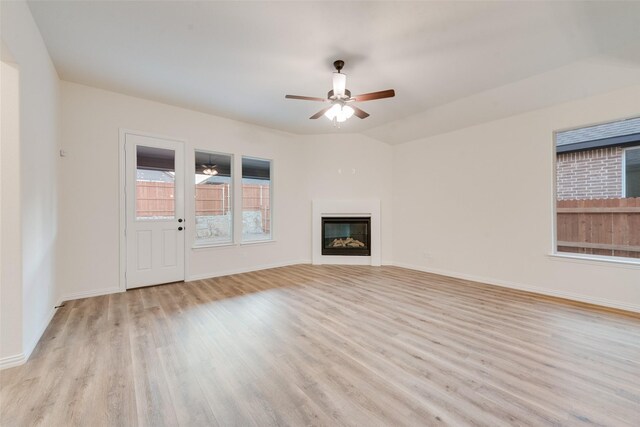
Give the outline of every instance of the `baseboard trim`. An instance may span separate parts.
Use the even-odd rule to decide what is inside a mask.
[[[126,291],[117,287],[111,287],[109,288],[105,288],[94,290],[88,291],[84,291],[72,293],[65,295],[61,300],[62,302],[98,296],[101,296],[116,293],[122,292]]]
[[[23,363],[27,361],[31,355],[45,331],[49,325],[54,316],[56,312],[56,308],[54,306],[50,311],[46,319],[40,327],[39,333],[35,337],[26,347],[23,354],[25,358]],[[55,306],[59,306],[62,302],[60,298],[55,304]]]
[[[20,353],[15,355],[5,357],[0,359],[0,370],[2,370],[22,365],[26,362],[27,358],[24,353]]]
[[[39,332],[34,339],[28,345],[25,349],[24,353],[21,353],[19,361],[14,361],[12,360],[19,356],[11,356],[11,365],[6,367],[18,366],[25,363],[29,358],[55,315],[57,308],[52,308],[45,321],[41,327]],[[55,305],[56,307],[61,305],[66,301],[110,294],[123,291],[118,288],[106,288],[97,290],[80,292],[68,294],[58,299]],[[4,368],[4,358],[0,362],[0,370]]]
[[[541,295],[554,297],[637,313],[640,313],[640,305],[632,304],[606,299],[552,290],[506,281],[440,269],[431,268],[405,263],[394,262],[384,264],[412,270],[435,274],[477,282],[489,285],[529,292]],[[54,316],[57,309],[53,308],[47,317],[35,339],[29,345],[26,352],[0,358],[0,370],[16,367],[26,363]],[[311,259],[304,259],[295,261],[260,265],[249,268],[231,269],[213,273],[190,276],[184,280],[192,281],[218,277],[301,264],[311,264]],[[64,301],[68,301],[123,292],[119,287],[113,287],[96,290],[79,292],[68,294],[58,300],[56,306],[61,305]]]
[[[632,304],[603,298],[593,297],[561,291],[556,291],[538,287],[520,284],[513,282],[499,280],[440,269],[429,268],[410,264],[394,262],[393,266],[419,271],[462,279],[500,287],[524,291],[547,296],[560,298],[594,305],[637,313],[640,313],[640,305]]]
[[[27,347],[25,352],[15,355],[5,357],[0,359],[0,370],[6,369],[24,364],[28,360],[50,323],[56,313],[56,309],[52,308],[36,337]],[[311,259],[306,259],[289,262],[278,263],[255,266],[251,268],[235,269],[195,276],[189,276],[186,280],[190,281],[230,275],[286,266],[301,264],[311,264]],[[60,306],[63,302],[86,298],[106,295],[126,291],[116,287],[95,290],[78,292],[67,294],[59,299],[55,305]]]
[[[244,268],[225,270],[219,272],[215,272],[197,275],[191,275],[186,278],[185,281],[189,281],[202,280],[212,278],[257,271],[274,268],[284,267],[289,266],[303,264],[311,264],[311,259],[302,259],[304,260],[299,260],[287,262],[259,265],[248,268]]]

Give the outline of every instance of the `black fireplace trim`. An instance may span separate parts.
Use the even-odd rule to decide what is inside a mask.
[[[323,256],[339,256],[343,255],[354,256],[371,256],[371,217],[322,217],[321,229],[322,231],[321,235],[322,253]],[[329,223],[344,223],[346,222],[365,223],[367,226],[367,239],[365,248],[325,248],[325,229],[324,224]]]

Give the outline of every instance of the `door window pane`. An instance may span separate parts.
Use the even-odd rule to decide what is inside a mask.
[[[272,181],[271,160],[242,157],[242,164],[242,241],[249,241],[268,240],[272,238],[271,227],[272,220],[271,215],[271,185]]]
[[[232,156],[225,154],[195,151],[195,185],[196,245],[227,243],[233,241],[233,210],[232,187]]]
[[[136,149],[136,220],[169,220],[175,218],[175,154],[174,150],[138,145]]]

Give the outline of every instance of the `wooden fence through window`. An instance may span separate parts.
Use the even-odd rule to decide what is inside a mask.
[[[169,217],[174,215],[174,183],[138,181],[136,187],[136,206],[138,218],[161,217]],[[223,215],[230,213],[232,201],[229,184],[212,185],[208,184],[197,184],[195,191],[196,216]],[[268,185],[248,184],[242,186],[242,211],[261,211],[262,227],[265,232],[270,231],[270,189]]]
[[[174,184],[162,182],[136,181],[136,218],[163,217],[173,217],[175,212],[174,195]]]
[[[229,184],[209,185],[211,184],[197,184],[195,191],[195,202],[196,216],[223,215],[230,213],[231,208],[230,204],[232,203]]]
[[[557,200],[557,237],[558,251],[565,252],[635,258],[640,258],[640,198],[623,198],[621,199],[566,200]]]

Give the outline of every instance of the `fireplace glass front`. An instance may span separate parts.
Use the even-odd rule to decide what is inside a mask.
[[[371,256],[370,243],[370,217],[322,217],[322,255],[340,255]]]

